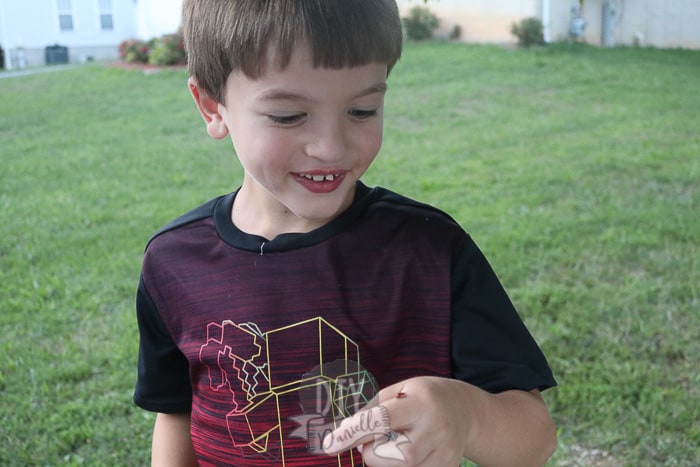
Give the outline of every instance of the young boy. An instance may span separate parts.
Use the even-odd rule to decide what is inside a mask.
[[[359,181],[379,151],[382,140],[383,105],[387,76],[401,54],[401,23],[394,0],[185,0],[183,22],[190,69],[189,87],[211,138],[230,136],[245,173],[241,187],[233,193],[215,199],[172,222],[152,238],[146,250],[137,297],[140,342],[138,379],[134,399],[141,408],[157,412],[152,449],[152,465],[318,466],[457,466],[463,456],[483,465],[542,465],[555,447],[555,428],[539,391],[556,384],[545,359],[518,316],[492,270],[470,237],[445,213],[381,188],[369,188]]]

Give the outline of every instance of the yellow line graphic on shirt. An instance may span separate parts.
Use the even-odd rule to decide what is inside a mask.
[[[360,365],[359,346],[324,318],[317,317],[262,333],[255,323],[237,324],[230,320],[219,323],[210,323],[207,327],[207,341],[200,349],[200,361],[207,367],[211,390],[231,394],[231,410],[225,417],[233,446],[264,456],[270,465],[285,466],[285,453],[280,399],[298,395],[304,413],[290,418],[296,422],[309,424],[296,430],[287,437],[314,436],[312,424],[316,423],[320,426],[333,426],[354,411],[351,407],[363,406],[377,392],[374,380]],[[361,461],[352,453],[338,455],[338,465],[362,465]],[[314,449],[309,438],[309,451]],[[272,413],[278,414],[273,419],[268,416]]]

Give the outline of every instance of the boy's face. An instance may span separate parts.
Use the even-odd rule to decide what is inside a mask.
[[[239,72],[232,73],[227,82],[224,105],[206,101],[191,81],[190,86],[212,137],[223,138],[229,133],[245,173],[243,184],[234,205],[233,220],[242,230],[270,238],[284,232],[305,232],[326,224],[349,206],[353,199],[356,182],[373,161],[381,146],[383,125],[383,104],[386,87],[387,65],[374,64],[342,69],[314,68],[309,46],[296,46],[288,67],[282,70],[270,63],[261,78],[251,79]]]

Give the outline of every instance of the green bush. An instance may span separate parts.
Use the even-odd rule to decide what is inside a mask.
[[[513,23],[511,29],[511,33],[517,37],[519,45],[525,47],[529,47],[535,45],[541,45],[545,44],[543,32],[543,23],[537,18],[531,17],[523,19],[518,23]]]
[[[129,63],[147,63],[158,66],[164,66],[184,63],[186,60],[186,55],[183,36],[181,30],[176,33],[164,35],[160,37],[145,41],[137,39],[129,39],[122,42],[119,46],[119,55],[122,60]]]
[[[184,63],[186,59],[186,55],[183,38],[181,33],[163,35],[161,38],[155,40],[148,60],[151,65],[164,66]]]
[[[128,39],[119,44],[119,55],[121,59],[129,63],[147,63],[149,59],[150,48],[148,43],[138,39]]]
[[[409,39],[417,41],[426,40],[432,38],[433,33],[439,24],[439,20],[428,8],[416,6],[409,11],[409,16],[402,19],[406,34]]]

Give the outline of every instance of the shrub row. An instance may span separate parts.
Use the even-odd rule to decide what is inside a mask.
[[[428,8],[416,6],[409,11],[409,16],[401,18],[405,34],[411,40],[419,41],[431,39],[440,22],[437,16],[435,16]]]
[[[153,65],[162,66],[185,63],[186,55],[182,31],[176,33],[164,35],[147,41],[132,39],[125,40],[119,46],[119,54],[121,59],[129,63],[149,63]],[[409,16],[402,19],[406,34],[409,39],[418,41],[432,38],[434,32],[439,24],[439,19],[425,7],[415,7],[409,11]],[[536,18],[526,18],[518,23],[513,23],[511,33],[517,37],[520,45],[526,47],[544,44],[543,26],[540,20]]]
[[[169,65],[182,64],[186,62],[186,55],[182,33],[183,32],[179,31],[177,33],[164,35],[158,38],[151,39],[150,41],[144,41],[137,39],[128,39],[122,42],[119,46],[119,55],[121,59],[128,63],[147,63],[158,66],[165,66]]]
[[[544,45],[545,43],[543,31],[543,24],[538,18],[530,17],[521,20],[519,23],[513,23],[511,29],[511,33],[517,37],[519,45],[525,47]]]
[[[411,9],[408,16],[401,19],[407,39],[418,41],[431,39],[440,22],[439,18],[432,13],[428,8],[417,6]],[[522,19],[519,23],[512,23],[511,32],[518,40],[519,45],[525,47],[544,45],[543,24],[538,18],[532,17]],[[458,38],[461,31],[457,28],[449,35],[450,39],[454,39]]]

